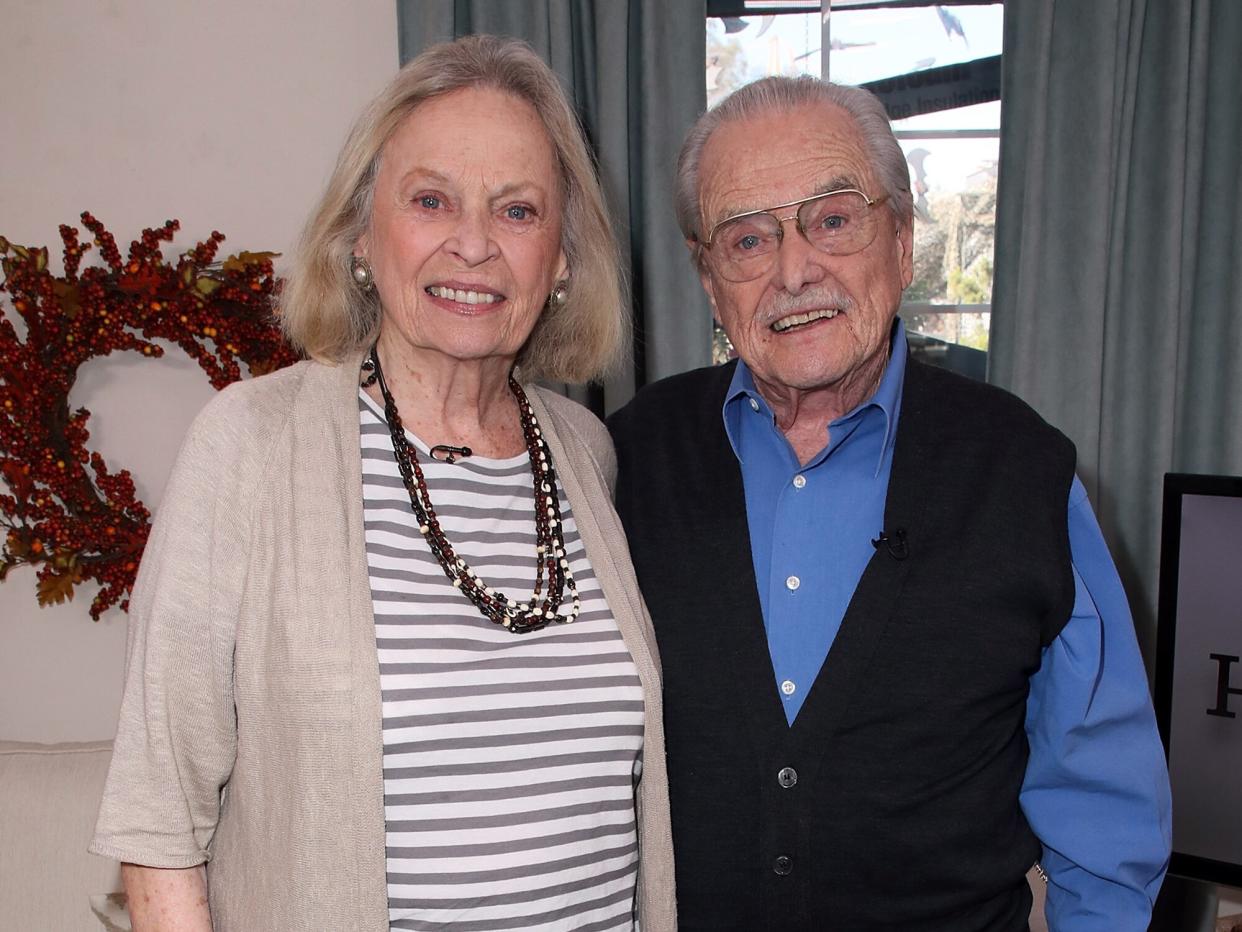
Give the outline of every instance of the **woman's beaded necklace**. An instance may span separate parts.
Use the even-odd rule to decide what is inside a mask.
[[[408,442],[395,402],[387,386],[375,346],[362,367],[368,374],[363,383],[364,387],[377,383],[385,404],[385,417],[392,439],[395,459],[421,533],[452,585],[462,591],[484,617],[514,633],[534,632],[552,623],[569,624],[580,615],[581,605],[565,550],[555,472],[549,450],[524,391],[510,372],[508,385],[518,404],[522,429],[530,462],[533,482],[536,535],[536,576],[532,596],[526,602],[516,602],[486,584],[456,553],[445,536],[431,502],[416,451]],[[567,615],[559,614],[567,590],[572,604]]]

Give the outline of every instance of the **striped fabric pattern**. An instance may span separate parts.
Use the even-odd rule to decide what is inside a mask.
[[[364,392],[359,393],[366,545],[375,618],[383,703],[384,779],[390,928],[423,932],[508,932],[512,930],[632,930],[637,864],[634,788],[641,769],[643,702],[637,671],[589,565],[567,501],[559,487],[567,553],[583,605],[578,621],[516,636],[491,623],[450,583],[418,532],[381,410]],[[451,465],[430,459],[425,444],[412,436],[440,523],[456,550],[487,583],[513,597],[529,598],[534,582],[535,531],[528,456],[499,460],[470,457]]]

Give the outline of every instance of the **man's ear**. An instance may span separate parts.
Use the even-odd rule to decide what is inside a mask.
[[[902,279],[902,290],[907,289],[911,285],[913,278],[913,220],[908,221],[899,221],[896,229],[897,243]]]
[[[692,259],[695,263],[701,284],[709,300],[715,321],[720,324],[720,319],[714,291],[714,284],[710,275],[706,262],[704,261],[700,244],[693,240],[686,240],[686,244],[691,254]]]

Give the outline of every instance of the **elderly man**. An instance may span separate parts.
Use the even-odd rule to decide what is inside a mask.
[[[991,932],[1026,929],[1032,899],[1025,875],[1037,862],[1048,881],[1048,921],[1055,932],[1143,930],[1167,863],[1171,832],[1167,776],[1126,599],[1080,483],[1072,444],[1012,395],[911,361],[897,309],[912,276],[912,205],[906,163],[880,104],[868,92],[807,79],[769,78],[747,86],[701,118],[685,141],[679,166],[679,219],[715,314],[741,357],[737,364],[687,373],[647,387],[609,422],[618,447],[617,499],[662,653],[680,928],[684,930],[897,930]]]

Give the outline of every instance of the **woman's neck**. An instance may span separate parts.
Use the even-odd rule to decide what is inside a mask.
[[[385,382],[395,402],[404,427],[430,446],[442,444],[470,448],[473,454],[493,458],[504,458],[521,453],[526,447],[521,428],[517,404],[507,384],[513,360],[498,358],[462,360],[388,340],[381,336],[377,347]],[[379,405],[384,404],[379,385],[375,384],[366,390]]]

